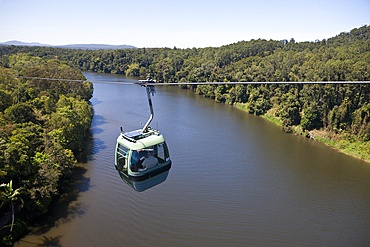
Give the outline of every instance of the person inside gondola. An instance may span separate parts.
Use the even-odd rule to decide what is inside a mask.
[[[138,162],[139,160],[139,156],[138,151],[134,150],[132,153],[131,158],[131,164],[134,164]]]
[[[143,165],[143,163],[145,159],[145,157],[143,153],[139,151],[134,150],[132,153],[131,162],[131,167],[130,165],[131,171],[135,172],[140,171],[146,168]]]
[[[150,168],[155,166],[159,164],[158,159],[154,157],[154,153],[153,150],[148,152],[148,157],[144,160],[142,165],[143,165],[144,168]]]

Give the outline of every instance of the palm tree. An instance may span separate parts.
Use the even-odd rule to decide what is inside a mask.
[[[0,208],[4,205],[10,202],[11,203],[12,213],[12,223],[10,231],[11,233],[13,228],[14,222],[14,202],[20,200],[23,205],[23,200],[19,197],[21,188],[19,188],[15,190],[13,190],[12,185],[12,180],[7,184],[1,184],[0,187],[2,190],[0,193],[0,200],[3,201],[1,205],[0,204]]]

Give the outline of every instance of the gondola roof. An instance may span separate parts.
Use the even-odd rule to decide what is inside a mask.
[[[122,133],[118,136],[117,141],[119,143],[123,145],[132,150],[138,150],[155,145],[156,145],[165,141],[164,137],[163,136],[159,131],[149,128],[148,132],[144,133],[143,133],[139,130],[128,132]]]

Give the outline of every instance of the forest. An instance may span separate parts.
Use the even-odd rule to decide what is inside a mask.
[[[25,231],[28,223],[46,213],[50,204],[54,198],[59,195],[61,186],[68,181],[77,162],[77,158],[84,149],[86,136],[91,124],[93,113],[88,100],[92,97],[93,89],[92,82],[64,82],[49,80],[40,80],[20,79],[12,77],[0,76],[0,207],[0,223],[10,209],[10,204],[16,221],[0,231],[0,242],[5,245],[11,245],[17,237]],[[46,60],[24,54],[10,56],[8,68],[0,67],[0,74],[14,75],[23,74],[49,78],[64,78],[80,80],[86,80],[79,70],[68,66],[66,62],[61,62],[57,60]]]
[[[120,74],[145,78],[149,75],[160,82],[261,82],[261,84],[245,85],[192,85],[186,87],[197,93],[213,99],[218,102],[235,105],[253,114],[262,116],[281,125],[284,130],[322,141],[358,158],[370,161],[370,84],[266,84],[262,82],[355,81],[370,81],[370,26],[363,26],[327,39],[310,42],[296,42],[293,38],[289,40],[259,40],[241,41],[220,47],[194,48],[182,49],[174,48],[149,48],[114,50],[85,50],[42,47],[0,46],[0,74],[9,74],[21,76],[85,80],[80,70],[104,73]],[[0,76],[0,182],[14,191],[20,190],[18,196],[23,202],[17,201],[18,205],[24,205],[21,210],[31,217],[44,213],[53,197],[58,194],[58,187],[71,172],[76,161],[76,155],[83,150],[84,139],[92,118],[92,112],[88,101],[92,96],[92,85],[88,82],[70,82],[24,79]],[[5,197],[1,197],[0,202],[8,201]]]

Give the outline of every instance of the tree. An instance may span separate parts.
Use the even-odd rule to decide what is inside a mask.
[[[10,94],[5,91],[0,89],[0,112],[2,112],[10,106],[12,105],[12,98]]]
[[[293,94],[289,92],[289,93],[285,94],[281,96],[282,101],[278,109],[278,113],[277,115],[281,117],[283,125],[283,126],[287,127],[293,125],[298,125],[300,122],[300,110],[301,106],[300,105],[299,100],[296,94]]]
[[[319,108],[316,104],[312,104],[312,105],[304,109],[304,113],[301,120],[301,124],[302,128],[309,130],[322,127],[322,121],[320,113]]]
[[[27,103],[19,103],[17,104],[12,106],[8,108],[4,111],[5,116],[11,121],[15,122],[16,123],[22,123],[35,122],[36,120],[35,115],[31,106]]]
[[[1,184],[0,187],[2,190],[0,193],[0,199],[3,201],[0,207],[1,207],[6,204],[9,203],[11,204],[12,214],[12,223],[10,231],[11,233],[13,228],[14,222],[14,204],[16,201],[20,201],[22,204],[24,203],[21,197],[20,198],[20,193],[21,189],[19,188],[15,190],[13,189],[12,184],[12,180],[7,184]]]

